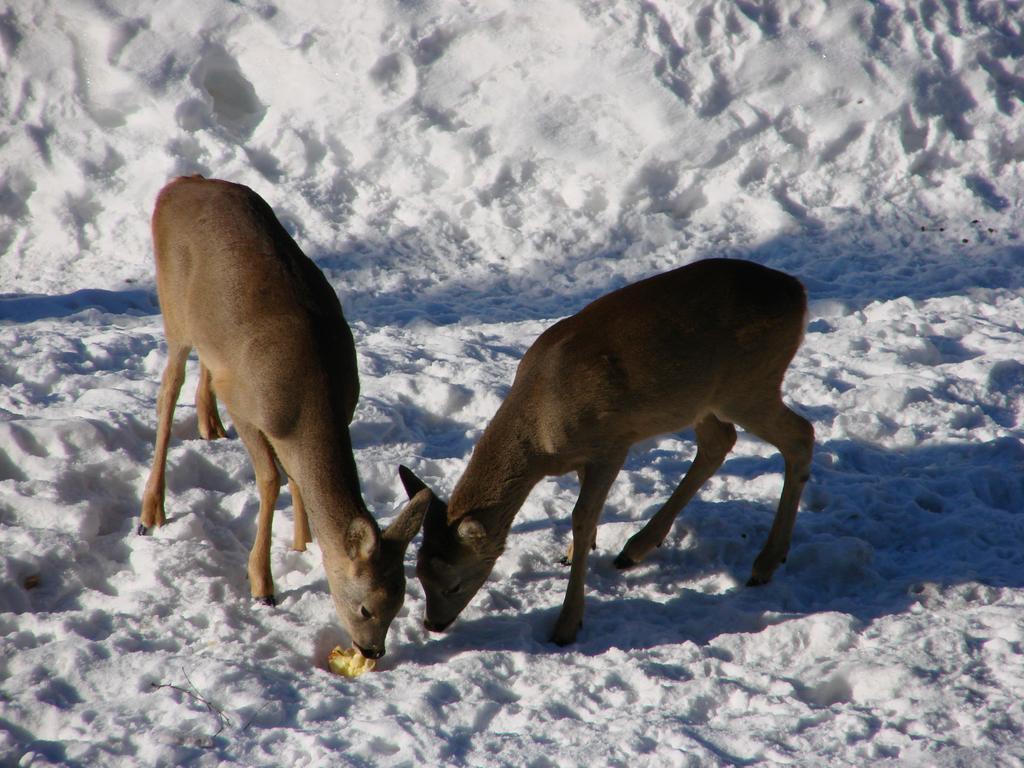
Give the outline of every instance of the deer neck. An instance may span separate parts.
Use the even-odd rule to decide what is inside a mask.
[[[298,426],[287,438],[274,440],[274,447],[288,475],[298,486],[317,537],[332,537],[344,534],[354,517],[371,518],[363,500],[347,424],[341,418],[301,418]]]
[[[469,514],[478,520],[498,543],[503,544],[516,515],[532,489],[545,474],[537,456],[533,441],[523,423],[506,422],[500,410],[476,445],[466,470],[453,491],[449,502],[448,513],[449,524]]]

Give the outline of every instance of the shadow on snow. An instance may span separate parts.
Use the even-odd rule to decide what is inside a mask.
[[[657,504],[638,511],[607,508],[602,523],[629,523],[598,532],[599,549],[590,556],[584,628],[569,651],[598,656],[610,649],[639,650],[689,641],[703,646],[726,634],[759,632],[769,626],[824,612],[844,613],[864,625],[884,616],[903,613],[931,588],[1024,587],[1024,445],[1014,437],[986,443],[940,446],[893,452],[847,440],[820,445],[787,560],[767,587],[743,587],[772,521],[774,507],[737,501],[705,502],[699,496],[686,507],[664,545],[635,568],[621,573],[610,562],[625,542],[657,509]],[[423,647],[397,648],[395,654],[424,663],[437,663],[466,650],[508,650],[543,654],[566,652],[546,641],[558,613],[569,570],[556,562],[572,534],[568,508],[562,520],[516,522],[510,536],[551,528],[550,563],[523,567],[502,579],[492,576],[467,610],[471,618],[459,619],[445,635],[434,635]],[[781,474],[780,457],[762,459],[742,457],[726,461],[719,473],[752,481],[766,473]],[[532,605],[523,596],[551,579],[559,581],[557,604]],[[633,590],[644,590],[655,598],[630,596]]]
[[[27,323],[45,319],[58,319],[67,318],[89,310],[95,310],[105,314],[139,316],[158,315],[159,309],[154,290],[138,288],[121,291],[113,291],[98,289],[82,289],[65,295],[53,296],[29,294],[14,294],[0,295],[0,321],[12,321],[18,323]]]

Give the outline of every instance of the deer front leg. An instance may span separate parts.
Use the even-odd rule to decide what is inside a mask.
[[[570,566],[573,560],[574,542],[570,537],[566,555],[560,560],[560,564],[564,566]],[[577,472],[578,480],[582,489],[585,470],[581,467]],[[596,527],[595,529],[595,537],[590,546],[591,551],[596,550]]]
[[[578,499],[572,513],[573,541],[570,575],[564,602],[552,635],[552,639],[558,646],[573,643],[583,620],[585,581],[589,551],[595,540],[597,523],[610,487],[625,459],[623,455],[618,462],[587,465]]]
[[[248,561],[248,572],[252,597],[263,604],[276,605],[270,565],[271,534],[274,508],[280,489],[280,481],[274,452],[263,433],[253,425],[239,419],[232,412],[232,420],[250,456],[254,469],[260,500],[256,536]]]
[[[198,423],[198,429],[201,439],[210,440],[226,437],[226,432],[218,414],[216,397],[212,385],[212,377],[207,367],[200,360],[199,379],[196,390],[195,401]]]
[[[175,407],[185,375],[185,366],[190,349],[189,345],[172,342],[168,340],[168,359],[162,378],[157,401],[157,426],[153,464],[143,493],[140,523],[137,532],[141,535],[145,535],[150,527],[163,525],[166,519],[164,506],[166,461],[171,429]]]
[[[305,551],[307,546],[312,540],[308,519],[303,500],[298,486],[293,479],[289,477],[288,481],[293,500],[294,529],[293,540],[293,549],[297,551]]]

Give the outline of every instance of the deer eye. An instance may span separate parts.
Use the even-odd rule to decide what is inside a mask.
[[[442,591],[442,595],[446,597],[450,597],[456,595],[461,591],[462,587],[461,582],[447,588]]]
[[[362,618],[367,619],[367,620],[372,618],[372,614],[365,606],[361,606],[360,611]]]

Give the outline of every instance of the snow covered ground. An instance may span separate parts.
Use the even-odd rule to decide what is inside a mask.
[[[0,7],[0,765],[33,766],[378,766],[1024,765],[1024,5],[1018,0],[829,2],[818,0],[346,0],[127,3],[123,0],[21,0]],[[246,183],[263,195],[336,287],[357,341],[363,395],[352,428],[365,499],[383,521],[405,500],[395,470],[404,462],[446,495],[508,387],[520,355],[543,329],[609,289],[709,255],[750,259],[800,276],[812,297],[809,331],[785,384],[786,399],[816,425],[818,447],[788,562],[764,589],[742,587],[770,523],[781,485],[781,460],[772,448],[746,435],[649,562],[622,574],[610,562],[623,543],[669,494],[694,454],[692,433],[638,444],[612,490],[589,573],[587,618],[577,644],[562,650],[545,640],[562,600],[575,477],[545,480],[526,502],[491,580],[446,635],[426,633],[410,547],[408,595],[378,672],[352,681],[326,672],[326,652],[347,640],[333,614],[318,551],[290,552],[291,497],[283,490],[272,556],[279,607],[252,604],[244,573],[257,504],[250,463],[239,440],[199,441],[190,393],[179,403],[169,462],[168,525],[146,538],[133,533],[154,439],[156,389],[165,358],[147,225],[155,194],[170,176],[196,172]]]

